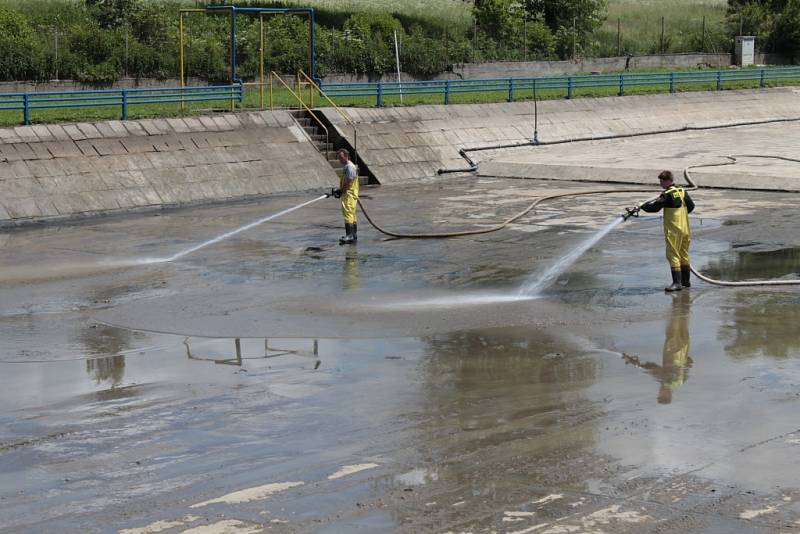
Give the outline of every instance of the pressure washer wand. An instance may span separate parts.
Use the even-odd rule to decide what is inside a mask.
[[[623,221],[627,221],[630,217],[638,217],[641,206],[637,205],[632,207],[625,208],[625,213],[621,214]]]

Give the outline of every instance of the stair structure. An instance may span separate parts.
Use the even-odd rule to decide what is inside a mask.
[[[304,131],[318,151],[325,156],[329,164],[336,172],[339,177],[343,175],[343,166],[337,159],[336,150],[343,147],[348,149],[351,154],[351,159],[354,159],[353,150],[339,134],[333,130],[333,126],[329,126],[327,138],[325,128],[318,119],[303,109],[289,111],[295,121]],[[369,171],[365,164],[361,161],[356,160],[359,171],[359,185],[378,185],[379,183]],[[315,111],[318,117],[322,115],[320,111]]]

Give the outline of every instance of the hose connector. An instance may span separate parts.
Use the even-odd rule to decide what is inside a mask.
[[[623,221],[627,221],[630,217],[639,217],[640,207],[639,205],[631,207],[625,208],[625,213],[621,214]]]

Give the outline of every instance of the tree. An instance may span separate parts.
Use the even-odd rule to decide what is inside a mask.
[[[757,40],[757,45],[762,51],[775,52],[791,55],[800,54],[800,0],[729,0],[728,13],[729,22],[738,34],[740,30],[745,34],[754,35]]]
[[[513,38],[518,31],[523,14],[520,4],[515,0],[475,0],[473,7],[473,15],[477,25],[482,32],[495,39],[502,41],[506,41]]]
[[[523,8],[530,20],[543,22],[556,36],[558,41],[558,50],[562,57],[569,56],[574,37],[576,47],[582,49],[586,46],[592,33],[601,26],[605,18],[606,6],[606,0],[523,0]]]
[[[100,23],[101,27],[108,29],[113,29],[123,25],[127,22],[131,14],[139,2],[136,0],[86,0],[86,4],[94,14],[95,19]]]
[[[0,79],[6,80],[11,79],[40,79],[44,77],[43,66],[43,50],[34,30],[31,26],[28,19],[15,11],[0,7],[0,57]]]
[[[475,0],[473,12],[479,30],[491,39],[505,46],[518,49],[521,45],[524,23],[528,23],[528,51],[535,57],[550,58],[556,50],[563,57],[568,57],[571,53],[574,35],[576,48],[583,49],[588,42],[592,32],[602,24],[607,0],[513,0]],[[573,23],[576,29],[573,35]]]

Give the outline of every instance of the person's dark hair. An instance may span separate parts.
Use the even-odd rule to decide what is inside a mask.
[[[343,154],[347,157],[349,158],[350,156],[349,151],[345,148],[340,148],[337,152],[337,154]]]
[[[658,176],[659,180],[665,180],[674,181],[674,178],[673,173],[669,170],[663,170]]]

